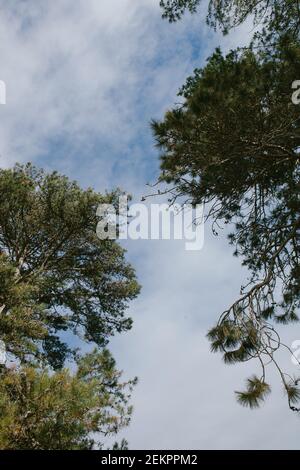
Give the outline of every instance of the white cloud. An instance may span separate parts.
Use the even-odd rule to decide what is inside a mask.
[[[78,178],[83,185],[93,185],[99,189],[119,185],[137,195],[145,193],[145,183],[156,175],[158,163],[147,123],[153,117],[159,118],[176,99],[176,91],[195,67],[201,65],[221,40],[225,50],[247,40],[249,25],[224,39],[208,31],[198,17],[188,17],[182,22],[172,26],[161,20],[157,0],[58,0],[54,2],[26,1],[12,2],[0,11],[1,77],[7,84],[7,105],[1,105],[0,146],[1,167],[19,161],[33,160],[38,164],[65,172],[70,176]],[[244,275],[225,242],[208,237],[201,253],[186,253],[179,242],[137,242],[129,244],[129,255],[136,266],[143,288],[141,295],[131,308],[135,323],[132,332],[114,339],[112,348],[127,375],[139,375],[140,382],[134,397],[135,412],[132,424],[124,433],[133,448],[256,448],[298,447],[297,419],[287,411],[281,391],[277,392],[262,411],[250,412],[239,407],[234,400],[233,390],[240,387],[249,369],[223,367],[220,357],[211,355],[205,336],[208,327],[213,325],[218,315],[237,294]]]
[[[159,11],[153,6],[157,3],[148,0],[80,1],[60,0],[45,4],[29,1],[19,3],[19,9],[15,6],[13,12],[3,9],[0,16],[0,35],[3,51],[1,59],[1,79],[7,83],[7,106],[1,109],[0,152],[4,163],[35,158],[48,150],[49,139],[61,139],[70,140],[73,147],[83,148],[94,138],[108,138],[119,150],[135,135],[134,118],[138,108],[149,107],[153,110],[160,103],[161,111],[170,87],[170,80],[166,79],[166,74],[175,76],[176,69],[183,68],[181,62],[189,62],[187,51],[170,51],[171,44],[176,47],[176,34],[182,27],[177,28],[170,38],[162,28],[154,30],[160,20]],[[161,55],[169,56],[168,65],[156,64],[159,49]],[[139,102],[142,96],[145,103]]]
[[[233,258],[224,240],[214,238],[207,232],[204,250],[198,253],[185,252],[183,242],[150,241],[146,242],[130,242],[129,253],[135,262],[143,285],[143,293],[131,310],[134,321],[134,328],[130,333],[117,338],[112,343],[119,367],[123,368],[128,376],[138,375],[140,380],[134,395],[134,415],[130,428],[123,433],[133,448],[166,449],[299,449],[298,435],[299,417],[289,411],[278,372],[272,367],[268,368],[268,379],[272,387],[272,393],[264,406],[258,410],[243,409],[236,401],[234,391],[244,389],[244,381],[252,374],[259,371],[258,364],[253,361],[248,364],[229,366],[223,364],[220,355],[211,353],[209,344],[205,336],[209,328],[215,325],[219,315],[237,296],[241,282],[245,279],[245,274],[240,267],[239,260]],[[286,353],[280,356],[280,362],[292,374],[297,374],[297,368],[292,365],[290,355]],[[289,345],[297,333],[293,327],[282,329],[282,336]]]

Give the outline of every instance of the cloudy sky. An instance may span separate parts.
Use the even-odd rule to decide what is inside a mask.
[[[146,182],[154,182],[158,172],[158,157],[149,127],[150,118],[161,118],[166,110],[177,101],[177,90],[194,68],[202,65],[216,46],[221,45],[223,50],[245,43],[251,34],[251,26],[247,25],[224,38],[206,28],[202,15],[188,17],[174,26],[162,20],[157,0],[66,0],[46,1],[16,0],[12,2],[0,1],[0,77],[7,85],[7,105],[0,105],[0,152],[1,166],[9,166],[17,162],[32,161],[48,170],[56,169],[77,180],[85,187],[91,186],[100,191],[118,186],[132,193],[137,202],[146,191]],[[246,377],[257,368],[254,364],[230,367],[223,365],[219,356],[211,354],[205,334],[225,308],[237,295],[248,274],[241,270],[239,261],[233,258],[224,236],[213,238],[207,226],[204,247],[201,252],[186,252],[181,241],[127,241],[128,257],[134,265],[143,288],[141,295],[130,307],[130,315],[135,319],[132,332],[112,339],[111,347],[119,366],[127,377],[139,375],[139,383],[133,396],[134,416],[130,427],[122,433],[133,449],[276,449],[299,449],[299,418],[288,411],[281,387],[270,370],[273,394],[264,407],[256,412],[243,409],[235,401],[234,390],[241,388]],[[282,334],[288,344],[300,338],[300,331],[285,330]],[[283,359],[291,370],[296,373],[288,357]]]

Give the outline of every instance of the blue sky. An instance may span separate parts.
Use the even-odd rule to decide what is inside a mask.
[[[24,0],[12,3],[0,2],[0,38],[1,56],[0,79],[7,83],[7,104],[0,107],[0,157],[2,166],[9,166],[16,162],[32,161],[50,170],[56,169],[77,180],[85,187],[91,186],[100,191],[118,186],[134,195],[136,201],[147,191],[146,182],[154,182],[158,172],[158,155],[149,127],[151,118],[161,118],[166,110],[177,101],[176,92],[194,68],[202,65],[218,44],[225,50],[247,42],[252,28],[246,25],[225,38],[207,29],[202,13],[172,26],[162,19],[157,0],[61,0],[40,2]],[[132,425],[121,434],[129,440],[131,448],[193,448],[202,449],[299,448],[299,420],[287,410],[282,391],[274,379],[274,392],[265,407],[257,412],[241,408],[236,402],[233,391],[242,387],[244,379],[255,370],[255,365],[232,367],[224,366],[219,356],[210,354],[205,334],[221,312],[236,296],[247,275],[233,257],[224,237],[214,238],[207,227],[204,249],[198,253],[185,251],[182,242],[150,241],[127,242],[128,257],[135,266],[143,289],[139,298],[131,305],[129,313],[135,319],[132,332],[112,339],[111,348],[126,376],[139,376],[140,381],[132,399],[135,409]],[[285,330],[285,339],[290,343],[298,338],[294,330]]]

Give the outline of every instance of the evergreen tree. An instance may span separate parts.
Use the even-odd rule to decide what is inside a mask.
[[[300,206],[299,155],[300,142],[299,109],[291,100],[293,80],[300,76],[300,45],[296,41],[290,42],[284,37],[276,48],[256,50],[252,49],[231,52],[225,58],[219,49],[212,55],[203,69],[197,69],[180,91],[184,103],[167,112],[163,122],[153,122],[153,130],[161,151],[161,171],[160,181],[172,185],[170,203],[182,195],[193,205],[204,203],[207,209],[207,218],[213,219],[213,229],[216,234],[222,224],[232,224],[236,229],[228,236],[237,256],[241,257],[251,276],[248,284],[242,288],[241,295],[222,315],[217,325],[209,333],[213,351],[221,351],[226,363],[244,362],[254,358],[258,359],[261,366],[261,376],[249,379],[246,392],[238,393],[239,402],[253,407],[259,405],[271,390],[266,382],[266,364],[272,361],[278,371],[286,392],[291,409],[299,411],[299,407],[296,403],[300,397],[297,379],[284,374],[275,357],[275,352],[283,345],[278,333],[274,328],[274,323],[288,323],[298,321],[300,282],[299,251]]]
[[[104,347],[113,334],[131,329],[132,320],[124,315],[128,302],[137,296],[139,289],[133,268],[126,262],[124,250],[113,240],[101,240],[96,236],[97,208],[100,203],[117,205],[119,191],[102,196],[91,189],[83,190],[75,183],[55,172],[48,174],[29,164],[23,166],[17,165],[12,169],[0,170],[0,338],[14,367],[0,366],[0,449],[90,449],[101,446],[101,437],[115,434],[130,421],[131,408],[128,404],[136,379],[122,383],[114,360]],[[97,345],[98,349],[82,358],[76,348],[71,348],[73,334],[85,342]],[[69,366],[77,370],[73,373],[63,367],[67,358],[76,360]],[[126,447],[126,442],[121,442],[121,448]]]
[[[300,13],[299,2],[296,0],[209,0],[208,5],[207,23],[214,28],[220,27],[224,34],[228,33],[233,28],[240,25],[248,18],[253,18],[254,26],[258,26],[259,32],[256,37],[266,36],[269,41],[274,35],[274,31],[278,34],[287,33],[296,39],[300,31]],[[160,5],[163,10],[163,17],[172,22],[179,21],[187,10],[192,14],[196,13],[203,0],[161,0]]]
[[[124,250],[113,240],[99,240],[96,234],[97,217],[96,212],[99,203],[116,203],[118,192],[103,196],[90,189],[83,190],[75,183],[56,173],[47,174],[29,164],[25,166],[16,165],[13,169],[0,170],[0,339],[5,342],[8,353],[22,361],[42,360],[55,368],[60,368],[69,354],[76,352],[63,342],[61,333],[79,335],[81,339],[94,343],[101,347],[106,345],[108,338],[116,333],[130,329],[132,321],[124,315],[128,302],[137,296],[139,289],[133,269],[124,259]]]
[[[114,435],[123,427],[128,425],[132,409],[128,404],[131,390],[136,381],[120,382],[121,373],[115,369],[115,362],[106,349],[99,353],[95,351],[85,356],[79,360],[76,372],[72,375],[68,369],[63,369],[54,373],[46,369],[36,368],[28,365],[13,369],[2,368],[0,372],[0,449],[24,450],[28,449],[41,450],[76,450],[101,448],[101,438]]]

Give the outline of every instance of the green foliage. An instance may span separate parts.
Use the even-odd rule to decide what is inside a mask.
[[[282,33],[290,35],[294,38],[298,37],[300,29],[300,11],[298,2],[294,0],[209,0],[208,5],[207,24],[215,28],[220,27],[224,34],[228,33],[230,29],[237,27],[249,18],[253,19],[254,25],[259,27],[255,37],[262,39],[265,44],[274,38],[274,33],[281,35]],[[171,23],[181,19],[186,10],[193,14],[196,12],[201,4],[201,0],[161,0],[160,5],[163,10],[163,18],[167,18]]]
[[[298,404],[300,400],[300,391],[298,387],[297,386],[298,384],[294,382],[290,383],[286,385],[286,391],[290,405]]]
[[[226,363],[244,362],[254,358],[259,360],[264,372],[266,362],[274,361],[274,355],[282,343],[272,323],[288,323],[298,321],[300,284],[299,265],[300,192],[299,151],[300,145],[299,108],[292,103],[292,83],[300,74],[300,44],[283,37],[275,47],[257,50],[252,48],[230,52],[226,57],[217,49],[204,68],[196,70],[179,92],[184,100],[182,104],[167,112],[162,122],[153,121],[152,126],[161,154],[161,169],[160,182],[172,186],[170,202],[181,196],[194,205],[204,203],[206,208],[206,217],[212,220],[214,234],[218,233],[224,226],[231,224],[234,228],[228,239],[234,247],[234,252],[249,270],[251,276],[247,285],[241,289],[241,295],[222,315],[218,324],[209,334],[213,351],[221,351]],[[260,388],[249,382],[248,393],[239,396],[240,402],[249,398],[252,407],[261,402],[260,396],[265,397],[266,388]],[[286,390],[288,385],[285,377],[279,369],[281,378]]]
[[[167,18],[171,22],[175,22],[180,19],[186,10],[192,13],[195,13],[199,4],[200,4],[201,0],[161,0],[160,5],[163,10],[163,18]]]
[[[139,291],[133,268],[125,261],[124,250],[113,240],[99,240],[96,234],[96,210],[99,203],[116,203],[118,192],[102,196],[91,189],[83,190],[75,183],[55,172],[47,174],[29,164],[25,166],[16,165],[13,169],[0,171],[0,337],[6,344],[8,352],[23,361],[30,361],[34,358],[46,361],[55,368],[60,368],[71,351],[61,340],[61,332],[77,334],[84,340],[104,346],[112,334],[130,329],[132,321],[124,316],[129,299],[135,298]]]
[[[117,442],[113,445],[112,450],[120,450],[118,451],[128,450],[128,443],[125,439],[121,439],[123,440],[119,443]]]
[[[121,373],[115,368],[115,363],[108,350],[99,353],[95,351],[87,355],[79,360],[77,371],[72,375],[67,368],[51,374],[47,369],[35,368],[31,366],[23,366],[17,369],[3,369],[0,373],[0,449],[68,450],[87,449],[101,447],[100,439],[104,436],[114,435],[123,427],[128,425],[132,409],[128,404],[131,390],[136,381],[120,382]]]
[[[238,401],[241,405],[250,407],[251,408],[258,408],[265,399],[267,395],[271,392],[270,386],[262,380],[254,376],[247,380],[247,390],[244,392],[236,392]]]

